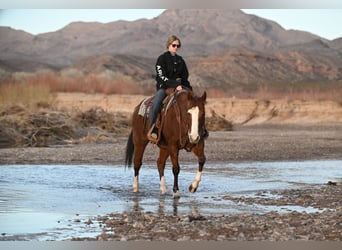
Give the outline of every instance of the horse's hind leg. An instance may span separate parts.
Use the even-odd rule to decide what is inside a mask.
[[[133,188],[133,192],[138,192],[139,190],[139,173],[142,163],[143,156],[147,143],[143,143],[145,144],[141,144],[135,145],[134,154],[134,177]]]
[[[167,159],[169,155],[168,151],[165,149],[160,148],[160,150],[159,157],[157,161],[157,165],[159,173],[160,181],[160,190],[162,194],[165,194],[166,192],[165,179],[164,174],[165,164]]]

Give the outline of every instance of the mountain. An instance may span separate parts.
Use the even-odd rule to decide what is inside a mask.
[[[167,37],[171,34],[177,34],[182,39],[182,48],[179,53],[186,59],[189,65],[192,81],[199,85],[222,86],[227,87],[236,84],[248,84],[252,82],[282,82],[310,80],[341,80],[342,68],[342,38],[331,41],[304,31],[286,30],[275,22],[252,15],[246,14],[239,10],[199,9],[201,10],[185,9],[181,10],[167,10],[154,19],[142,19],[134,21],[119,21],[107,23],[87,22],[74,22],[55,32],[51,32],[34,36],[28,33],[6,27],[0,27],[0,68],[11,71],[33,71],[45,68],[57,71],[67,68],[72,68],[86,72],[100,72],[106,70],[116,71],[131,76],[134,80],[142,82],[151,81],[156,57],[165,50],[165,44]]]
[[[338,38],[332,41],[331,43],[331,47],[335,49],[340,51],[341,53],[342,51],[342,37],[340,38]]]
[[[292,31],[287,31],[275,22],[258,17],[258,16],[246,14],[239,10],[212,10],[178,10],[166,11],[155,20],[163,30],[171,30],[180,35],[186,43],[191,55],[205,55],[220,51],[229,47],[242,46],[261,51],[276,49],[282,46],[306,42],[319,38],[319,37],[306,32]]]
[[[147,58],[130,55],[114,54],[116,55],[108,55],[94,56],[80,60],[80,61],[64,69],[69,70],[75,69],[83,74],[87,74],[91,73],[96,74],[100,74],[104,72],[109,71],[114,74],[116,73],[129,76],[134,80],[138,82],[141,82],[146,80],[150,82],[153,77],[155,60],[151,58]]]
[[[298,31],[288,31],[272,21],[246,14],[239,10],[208,10],[204,9],[198,10],[185,9],[183,10],[166,10],[159,16],[151,20],[143,19],[131,22],[127,21],[118,21],[104,24],[100,23],[74,22],[57,31],[34,36],[24,32],[4,27],[0,29],[1,40],[0,45],[0,53],[3,59],[9,60],[18,58],[60,66],[70,65],[80,59],[91,56],[105,54],[128,54],[154,58],[163,51],[166,38],[171,34],[177,34],[182,40],[184,47],[183,56],[205,56],[222,51],[227,48],[238,46],[243,46],[256,50],[265,51],[277,49],[281,47],[309,42],[316,39],[323,39],[310,33]]]
[[[342,80],[342,58],[333,58],[329,56],[317,54],[308,54],[304,52],[292,51],[282,51],[262,52],[242,47],[238,47],[225,50],[219,54],[210,56],[206,58],[200,58],[196,60],[190,65],[191,69],[193,82],[202,84],[203,87],[209,85],[212,87],[219,87],[225,90],[240,88],[250,88],[259,84],[269,84],[324,81],[337,80]]]
[[[279,51],[262,52],[250,49],[241,46],[239,47],[229,48],[219,53],[204,57],[195,57],[191,56],[187,58],[187,62],[190,73],[190,81],[193,86],[206,87],[217,87],[228,91],[229,90],[240,88],[249,88],[258,84],[267,84],[326,81],[342,79],[342,71],[340,65],[342,65],[342,58],[318,54],[310,54],[303,52],[277,50]],[[74,69],[83,74],[87,74],[91,73],[98,74],[104,73],[109,70],[110,72],[129,76],[136,82],[142,84],[155,83],[152,76],[155,74],[154,67],[155,59],[138,56],[113,54],[115,55],[107,55],[88,57],[66,68],[67,70]]]

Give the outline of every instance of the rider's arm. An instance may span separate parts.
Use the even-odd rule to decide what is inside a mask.
[[[163,89],[172,88],[176,88],[179,84],[180,86],[180,81],[175,80],[167,78],[167,63],[162,54],[158,59],[156,63],[156,78],[158,86],[158,88],[165,88]]]

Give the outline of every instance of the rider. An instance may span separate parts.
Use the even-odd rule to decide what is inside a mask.
[[[153,142],[157,141],[158,134],[158,130],[154,123],[155,123],[157,116],[161,109],[161,104],[166,95],[166,89],[171,88],[178,90],[186,89],[193,90],[188,80],[189,73],[185,62],[182,57],[177,54],[177,50],[181,47],[181,42],[179,38],[173,35],[168,38],[166,45],[167,51],[159,56],[156,63],[156,88],[157,90],[153,102],[150,117],[150,130],[148,134],[148,139]]]
[[[177,54],[177,50],[181,47],[181,41],[177,36],[173,35],[168,38],[166,45],[167,51],[158,57],[156,64],[156,87],[157,91],[153,100],[153,102],[150,117],[150,128],[149,132],[147,136],[149,140],[155,143],[158,137],[158,130],[155,123],[157,116],[161,109],[161,104],[166,95],[166,89],[171,88],[178,90],[186,89],[191,90],[193,89],[188,80],[189,75],[187,67],[185,62],[183,58]],[[208,133],[206,129],[204,129],[204,137],[208,137]]]

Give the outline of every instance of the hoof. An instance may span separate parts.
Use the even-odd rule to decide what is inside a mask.
[[[165,187],[165,185],[161,185],[160,189],[160,193],[163,195],[165,195],[167,191]]]
[[[180,195],[178,190],[177,192],[173,193],[173,198],[176,199],[180,198]]]
[[[192,183],[189,187],[189,191],[192,193],[195,193],[197,189],[198,188],[194,188],[192,185]]]

